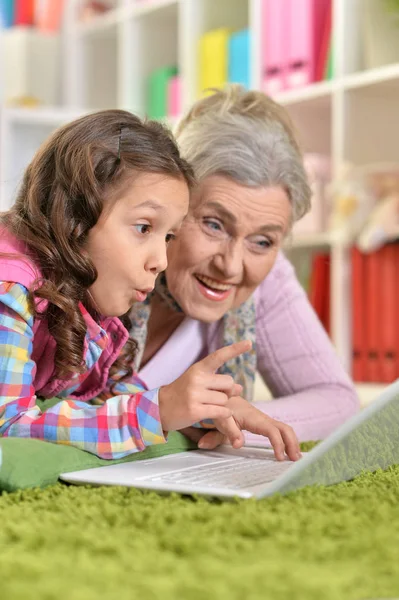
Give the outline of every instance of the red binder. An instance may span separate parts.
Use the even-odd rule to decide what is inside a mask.
[[[366,255],[366,300],[367,308],[366,331],[366,381],[371,382],[381,382],[382,375],[381,344],[380,332],[381,328],[381,322],[384,318],[381,288],[381,269],[383,253],[383,248]]]
[[[331,332],[331,319],[330,314],[331,308],[330,304],[331,292],[331,255],[329,253],[325,257],[325,290],[323,312],[323,317],[322,322],[329,336]]]
[[[381,346],[380,350],[381,362],[381,381],[384,383],[392,383],[399,375],[398,371],[399,331],[399,319],[397,305],[397,294],[399,286],[398,277],[399,266],[398,262],[399,258],[399,244],[389,244],[383,248],[381,255],[381,265],[380,269],[381,275],[381,292],[382,302],[380,318],[380,340]]]
[[[309,292],[309,300],[321,322],[328,332],[329,330],[329,308],[330,286],[330,255],[325,253],[318,253],[313,256]]]
[[[366,276],[366,256],[355,247],[352,250],[351,262],[352,272],[352,347],[353,351],[352,358],[352,376],[355,382],[362,382],[366,381],[366,300],[365,286]]]

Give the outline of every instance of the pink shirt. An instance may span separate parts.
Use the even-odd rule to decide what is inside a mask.
[[[324,438],[359,409],[359,401],[353,384],[343,368],[326,333],[321,325],[296,277],[292,265],[281,253],[272,270],[255,292],[256,318],[257,368],[275,399],[271,401],[256,402],[256,406],[270,416],[292,426],[300,440],[318,440]],[[140,370],[139,375],[150,389],[167,384],[179,377],[193,363],[222,345],[222,321],[208,325],[187,317],[155,356]],[[260,436],[247,433],[247,440],[254,442],[260,441]]]

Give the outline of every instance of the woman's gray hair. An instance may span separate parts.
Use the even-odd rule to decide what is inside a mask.
[[[297,221],[309,211],[311,192],[300,149],[293,131],[293,126],[286,110],[260,91],[248,91],[237,85],[230,85],[222,90],[213,90],[213,94],[198,101],[178,125],[176,135],[182,154],[193,167],[198,182],[209,176],[219,174],[230,178],[240,184],[253,187],[270,186],[281,186],[287,193],[292,205],[293,221]]]

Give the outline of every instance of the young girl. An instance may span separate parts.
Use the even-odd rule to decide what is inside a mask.
[[[205,419],[214,419],[217,427],[227,435],[234,446],[242,446],[242,435],[228,403],[240,391],[229,376],[214,373],[226,361],[249,349],[246,341],[222,349],[190,368],[175,382],[158,390],[147,390],[131,369],[135,351],[135,342],[128,339],[126,314],[134,302],[142,302],[153,288],[157,275],[166,268],[166,247],[178,230],[188,209],[189,190],[193,182],[192,168],[181,157],[169,132],[156,122],[144,122],[126,111],[110,110],[86,116],[56,131],[40,149],[27,169],[16,203],[0,220],[0,435],[37,438],[52,442],[72,445],[106,458],[118,458],[144,449],[147,445],[166,442],[167,431],[181,429]],[[59,402],[45,410],[40,408],[40,398],[60,398]],[[297,445],[291,441],[287,453],[297,452]],[[273,439],[273,422],[268,425]]]

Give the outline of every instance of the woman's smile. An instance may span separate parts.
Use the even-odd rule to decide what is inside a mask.
[[[204,297],[210,300],[215,301],[222,301],[228,298],[233,291],[235,286],[232,284],[228,284],[204,275],[196,274],[194,276],[197,282],[197,287]]]

